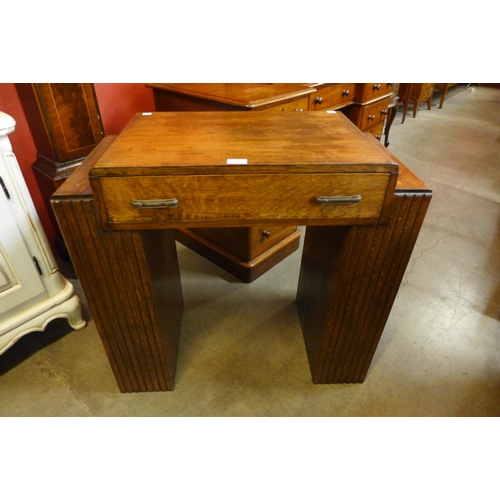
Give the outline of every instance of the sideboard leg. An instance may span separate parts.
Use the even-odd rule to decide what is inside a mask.
[[[386,224],[377,226],[323,227],[307,227],[297,294],[297,304],[312,376],[314,383],[360,383],[364,381],[387,320],[408,263],[431,198],[431,193],[396,193],[391,207],[391,211]]]
[[[84,293],[121,392],[133,392],[173,390],[183,306],[181,283],[173,230],[129,231],[102,231],[94,198],[56,200],[52,202],[55,213]]]

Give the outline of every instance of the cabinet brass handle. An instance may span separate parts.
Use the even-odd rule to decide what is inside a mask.
[[[178,200],[175,198],[168,199],[163,199],[141,200],[132,200],[131,203],[133,207],[138,209],[145,208],[174,208],[178,206]]]
[[[353,195],[351,196],[317,196],[315,201],[319,204],[324,205],[330,204],[337,205],[346,205],[359,203],[362,199],[361,195]]]

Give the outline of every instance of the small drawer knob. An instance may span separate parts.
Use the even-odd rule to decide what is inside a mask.
[[[389,112],[388,109],[383,109],[382,111],[381,109],[381,114],[384,115],[388,115]]]
[[[379,140],[381,139],[381,135],[379,134],[374,136],[376,137],[375,138]]]
[[[375,119],[375,115],[368,115],[368,120],[373,120]]]
[[[263,231],[262,235],[263,235],[264,238],[268,238],[270,235],[270,231]]]
[[[303,110],[303,108],[296,108],[295,111],[298,112],[302,112]]]
[[[374,84],[373,86],[374,90],[380,90],[381,86],[380,84]]]
[[[315,103],[318,104],[322,104],[323,101],[323,97],[316,97],[315,99]]]
[[[342,91],[342,96],[348,96],[350,94],[350,90],[347,89]]]

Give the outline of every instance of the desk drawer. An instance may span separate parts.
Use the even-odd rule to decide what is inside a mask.
[[[321,174],[292,174],[200,175],[104,177],[99,178],[99,187],[107,227],[123,228],[160,227],[220,227],[243,226],[257,223],[261,221],[279,223],[287,222],[293,224],[306,223],[327,224],[329,220],[336,219],[338,223],[348,223],[376,221],[380,216],[390,176],[390,173],[343,173]],[[349,198],[346,204],[322,204],[317,201],[317,196],[360,197],[359,201]],[[175,206],[168,208],[150,207],[150,200],[173,200]],[[136,201],[145,201],[142,205]]]
[[[311,111],[342,107],[352,103],[354,99],[355,89],[355,83],[346,83],[344,84],[337,84],[327,87],[318,89],[315,93],[309,96],[309,110]]]

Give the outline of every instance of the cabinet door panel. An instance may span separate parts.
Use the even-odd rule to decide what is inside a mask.
[[[15,220],[6,197],[0,192],[0,212],[1,216],[0,229],[0,319],[4,319],[14,313],[13,309],[19,304],[29,304],[32,299],[47,294],[34,263]]]

